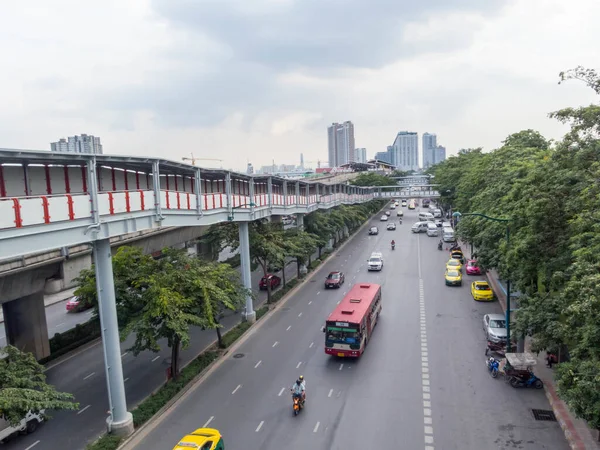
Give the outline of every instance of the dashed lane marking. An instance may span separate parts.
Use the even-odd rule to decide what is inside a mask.
[[[160,358],[160,354],[159,356],[156,356],[153,360],[152,358],[151,362],[154,362]]]
[[[344,364],[342,363],[341,363],[339,368],[340,372],[343,368]]]
[[[283,393],[285,389],[286,388],[282,388],[279,393],[278,396],[281,396]]]
[[[311,345],[310,343],[309,348],[312,348],[314,346],[314,342],[311,342]]]
[[[296,369],[300,368],[300,367],[302,364],[302,362],[299,362],[296,367]]]
[[[330,389],[329,394],[328,392],[328,397],[331,397],[333,393],[333,389]]]
[[[239,385],[232,391],[232,395],[236,393],[242,386],[243,385]]]
[[[255,432],[259,432],[262,427],[264,423],[264,421],[261,421],[255,431]]]
[[[286,330],[287,331],[289,331],[291,329],[291,325],[287,327]]]
[[[276,347],[278,345],[278,341],[274,341],[276,342],[272,345],[272,347]]]
[[[54,327],[57,328],[66,324],[63,322],[58,324]]]
[[[320,291],[318,291],[317,294],[318,295],[322,292]]]
[[[125,384],[129,379],[130,378],[125,378],[124,381]]]
[[[203,428],[205,428],[213,421],[214,417],[215,416],[211,416],[203,426]]]
[[[78,411],[77,413],[78,415],[82,413],[87,410],[87,409],[91,407],[91,405],[88,405]]]
[[[320,422],[317,422],[313,430],[313,433],[316,433],[318,431],[320,424]]]
[[[122,354],[121,355],[122,358],[126,356],[129,352],[125,352]]]
[[[42,441],[38,440],[26,448],[25,449],[25,450],[29,450],[31,449],[41,442]]]
[[[308,305],[312,304],[312,301],[310,301],[309,300]]]
[[[298,317],[301,317],[302,316],[302,312],[301,311],[298,315]]]
[[[95,372],[93,372],[91,373],[82,379],[85,380],[86,380],[90,378],[94,375],[95,375]]]
[[[254,368],[258,368],[262,361],[261,359],[260,361],[258,361],[254,367]]]

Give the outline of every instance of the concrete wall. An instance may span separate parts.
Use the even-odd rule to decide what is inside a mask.
[[[33,294],[22,297],[17,300],[13,300],[2,304],[2,308],[5,321],[4,324],[7,342],[25,352],[31,352],[38,360],[49,355],[50,353],[43,292],[41,290]]]

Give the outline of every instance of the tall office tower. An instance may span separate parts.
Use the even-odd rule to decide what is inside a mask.
[[[437,138],[436,134],[424,133],[422,137],[422,154],[423,168],[426,169],[437,163],[436,162],[436,158]]]
[[[252,163],[247,163],[247,174],[253,174],[254,172],[254,168]]]
[[[446,159],[446,148],[440,145],[437,145],[435,149],[435,155],[434,164],[438,164]]]
[[[338,167],[354,160],[355,139],[354,138],[354,126],[351,121],[347,121],[342,124],[334,123],[328,128],[328,148],[329,168]]]
[[[304,169],[304,160],[303,153],[301,153],[300,156],[300,168],[303,169]]]
[[[375,158],[376,160],[386,162],[391,164],[391,153],[388,151],[384,151],[386,152],[376,152],[375,154]]]
[[[366,154],[366,148],[356,148],[355,151],[354,161],[358,163],[366,163],[367,159]]]
[[[392,146],[392,164],[396,166],[398,170],[407,171],[416,171],[419,169],[418,156],[418,136],[417,132],[402,131],[398,133]]]
[[[79,136],[78,135],[69,137],[65,141],[64,137],[57,142],[51,143],[51,151],[60,152],[82,153],[91,154],[103,154],[103,148],[100,141],[100,138],[91,135],[83,134]]]

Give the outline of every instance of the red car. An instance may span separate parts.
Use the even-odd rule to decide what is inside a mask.
[[[74,296],[69,299],[66,303],[66,308],[67,312],[79,312],[91,308],[92,305],[84,303],[76,296]]]
[[[466,269],[466,274],[469,275],[481,275],[481,269],[477,265],[477,261],[475,260],[470,260],[467,262]]]
[[[340,288],[342,284],[343,284],[345,280],[344,275],[342,272],[337,271],[333,271],[326,277],[325,282],[325,287],[326,289],[331,288]]]
[[[271,287],[271,291],[277,287],[281,284],[281,278],[275,275],[271,274],[267,274],[267,275],[262,277],[259,284],[259,289],[262,290],[267,290],[268,282],[270,282]]]

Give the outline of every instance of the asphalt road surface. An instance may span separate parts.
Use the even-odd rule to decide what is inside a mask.
[[[102,343],[98,342],[92,346],[75,351],[70,358],[47,370],[47,381],[55,386],[58,390],[72,393],[80,404],[80,410],[73,412],[52,412],[53,419],[44,424],[33,434],[19,437],[3,445],[2,450],[48,449],[59,450],[73,450],[84,449],[87,443],[95,439],[106,429],[105,421],[109,407],[108,402]],[[121,344],[127,402],[130,410],[149,395],[166,380],[166,370],[169,365],[170,351],[166,344],[160,353],[144,352],[136,357],[125,351],[133,343],[133,336]],[[191,344],[188,348],[181,351],[181,360],[183,364],[189,362],[216,339],[216,331],[204,331],[194,327],[192,331]],[[258,292],[258,284],[262,274],[258,270],[252,273],[252,284],[256,289],[255,308],[266,301],[266,292]],[[241,315],[232,313],[222,321],[224,332],[239,323]],[[296,272],[296,263],[286,266],[286,276],[289,281]],[[76,317],[87,313],[79,313]]]
[[[204,425],[222,431],[227,449],[262,450],[304,450],[405,449],[410,450],[569,449],[558,422],[535,422],[531,408],[550,409],[543,391],[512,388],[501,379],[491,379],[484,365],[485,340],[481,324],[484,313],[500,311],[497,303],[476,303],[470,298],[468,282],[461,288],[445,287],[443,275],[448,253],[437,251],[437,238],[411,234],[410,226],[416,219],[416,212],[407,212],[404,222],[396,231],[381,230],[379,236],[358,235],[317,272],[313,278],[238,348],[239,358],[231,357],[135,440],[128,449],[161,450],[173,448],[182,436]],[[320,328],[328,315],[352,285],[358,282],[374,282],[383,285],[383,312],[367,349],[359,360],[330,357],[324,353],[324,337]],[[289,389],[300,373],[307,378],[307,405],[298,417],[293,417]],[[346,284],[339,290],[324,291],[323,279],[331,269],[346,272]],[[383,251],[385,261],[382,273],[366,271],[366,260],[372,251]],[[389,245],[392,236],[397,241],[396,250],[392,252]]]

